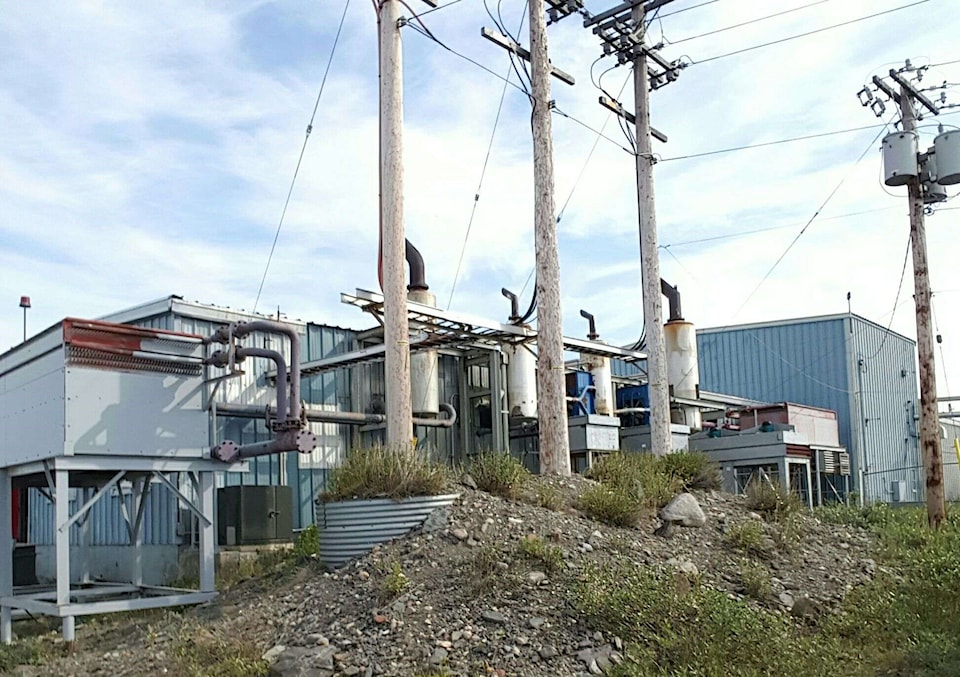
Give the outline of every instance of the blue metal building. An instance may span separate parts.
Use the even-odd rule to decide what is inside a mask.
[[[853,482],[866,501],[922,502],[924,487],[918,440],[919,401],[915,341],[852,313],[700,330],[697,334],[701,390],[730,394],[770,402],[788,401],[837,411],[841,444],[850,450]]]

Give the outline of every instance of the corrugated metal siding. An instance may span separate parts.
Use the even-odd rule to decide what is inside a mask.
[[[865,499],[890,501],[893,497],[892,482],[907,481],[907,501],[924,501],[924,490],[918,440],[919,401],[916,368],[916,347],[914,342],[854,316],[851,335],[853,370],[851,388],[862,392],[864,467]]]
[[[869,357],[862,373],[865,426],[864,497],[868,500],[891,500],[890,483],[895,480],[907,480],[910,492],[919,485],[916,427],[911,422],[911,409],[916,403],[915,348],[911,341],[891,333],[878,354],[885,329],[855,317],[851,319],[841,316],[804,322],[764,325],[698,332],[701,389],[771,402],[787,401],[830,409],[837,411],[841,444],[851,451],[852,479],[856,484],[861,455],[860,448],[857,361],[860,357]],[[906,370],[907,377],[901,377],[901,370]]]
[[[144,517],[143,542],[149,545],[174,545],[178,544],[177,529],[177,497],[164,485],[154,482],[150,488],[149,503]],[[129,545],[130,541],[126,523],[123,519],[120,507],[120,497],[114,489],[109,496],[105,496],[92,507],[89,514],[91,522],[91,544],[103,546]],[[36,545],[54,545],[55,506],[34,488],[28,491],[29,542]],[[70,503],[71,515],[83,504],[78,490],[72,489]],[[125,489],[125,500],[131,519],[136,515],[130,490]],[[80,544],[80,527],[76,524],[71,527],[71,544]]]

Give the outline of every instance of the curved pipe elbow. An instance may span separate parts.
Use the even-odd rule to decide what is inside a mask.
[[[405,240],[405,257],[409,267],[410,281],[408,287],[409,291],[418,290],[425,291],[429,289],[426,281],[425,272],[425,265],[423,257],[419,251],[409,240]]]

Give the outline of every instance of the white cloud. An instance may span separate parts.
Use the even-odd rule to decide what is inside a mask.
[[[170,293],[236,307],[252,306],[343,4],[337,2],[126,5],[103,3],[20,3],[6,8],[0,30],[0,242],[0,298],[9,299],[8,321],[0,324],[0,346],[19,341],[18,296],[32,295],[31,327],[38,328],[67,315],[97,315]],[[851,169],[877,131],[866,131],[657,165],[656,182],[660,243],[669,244],[756,229],[776,228],[759,234],[672,247],[660,257],[663,275],[683,289],[685,315],[701,326],[844,311],[849,290],[855,311],[883,323],[889,321],[907,237],[906,200],[884,194],[878,182],[880,155],[872,150]],[[794,41],[691,67],[652,97],[653,124],[671,137],[654,148],[663,158],[871,124],[876,120],[853,96],[869,75],[905,58],[952,60],[960,19],[945,0],[922,5]],[[339,304],[339,291],[376,287],[377,199],[376,37],[374,16],[367,2],[351,5],[260,304],[315,321],[363,326],[368,319]],[[406,219],[408,235],[426,256],[431,287],[445,307],[454,280],[503,82],[408,29],[404,31],[406,103]],[[625,342],[639,335],[641,313],[633,158],[604,139],[577,180],[596,135],[570,120],[554,115],[557,210],[571,196],[560,227],[566,332],[584,334],[581,306],[595,313],[604,338]],[[496,318],[507,316],[501,285],[519,292],[533,265],[532,178],[529,105],[512,86],[507,93],[459,275],[453,308]],[[859,0],[827,3],[663,49],[666,56],[704,58],[896,7],[902,2]],[[598,130],[608,117],[590,83],[590,66],[601,52],[597,40],[575,17],[550,28],[551,58],[578,79],[577,86],[551,85],[558,108]],[[960,326],[953,274],[960,211],[944,211],[928,219],[931,278],[951,387],[960,384]],[[479,26],[493,24],[476,1],[429,14],[423,19],[438,38],[501,74],[508,72],[505,53],[479,37]],[[664,18],[663,36],[675,41],[797,5],[727,1]],[[845,183],[768,279],[756,285],[841,179]],[[914,335],[909,265],[893,328]],[[514,30],[523,3],[503,2],[504,21]],[[619,67],[603,79],[616,94],[628,73]],[[959,75],[946,67],[928,75],[928,83]],[[604,133],[626,144],[614,119]],[[695,3],[677,0],[663,14]],[[629,83],[622,99],[632,105]]]

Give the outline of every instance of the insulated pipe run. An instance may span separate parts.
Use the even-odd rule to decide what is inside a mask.
[[[234,337],[243,338],[256,331],[287,336],[291,343],[289,411],[289,420],[298,420],[301,414],[300,395],[300,338],[298,333],[292,328],[280,323],[263,320],[238,323],[234,330]]]
[[[383,423],[387,420],[384,414],[371,414],[358,412],[331,411],[312,408],[308,405],[305,409],[307,420],[313,422],[334,423],[352,425],[361,425]],[[269,407],[265,408],[254,405],[232,404],[227,403],[218,405],[217,410],[218,414],[254,418],[258,418],[269,412]],[[452,428],[458,419],[456,410],[451,404],[441,403],[438,408],[447,414],[447,418],[413,418],[414,425],[429,427]]]

